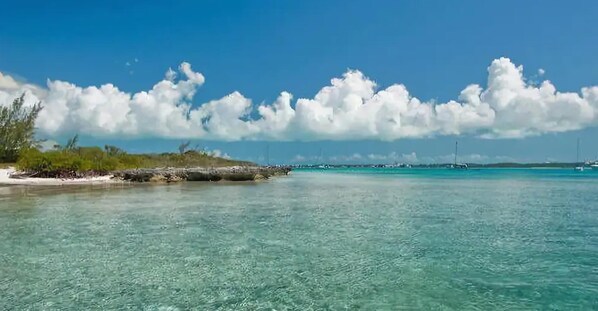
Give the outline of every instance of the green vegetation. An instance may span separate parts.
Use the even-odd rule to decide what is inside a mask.
[[[128,169],[168,167],[205,167],[243,165],[253,165],[252,163],[235,161],[211,156],[203,152],[187,151],[182,154],[178,153],[146,154],[129,154],[114,146],[106,146],[103,150],[98,147],[73,147],[43,152],[33,148],[23,151],[17,162],[17,169],[33,174],[37,177],[56,177],[65,178],[100,175],[104,175],[111,171]]]
[[[0,163],[15,162],[19,157],[20,153],[24,150],[34,147],[37,143],[34,139],[35,121],[42,107],[40,102],[31,107],[24,107],[24,99],[25,93],[18,98],[17,97],[9,107],[0,107]]]

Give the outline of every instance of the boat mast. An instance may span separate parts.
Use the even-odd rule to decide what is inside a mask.
[[[577,140],[577,155],[575,159],[575,165],[579,165],[579,137]]]
[[[323,154],[323,150],[321,146],[319,147],[318,160],[321,165],[325,164],[324,163]]]
[[[455,144],[454,162],[455,167],[457,164],[457,159],[458,145],[458,141],[456,141]]]

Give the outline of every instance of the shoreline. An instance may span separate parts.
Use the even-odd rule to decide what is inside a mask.
[[[113,184],[122,183],[122,180],[114,179],[112,175],[84,178],[65,179],[53,178],[37,178],[33,177],[17,178],[10,178],[11,175],[18,172],[15,168],[9,167],[10,168],[0,169],[0,185],[7,186],[15,185],[48,186],[75,185],[83,185],[106,184]]]
[[[164,182],[168,183],[172,182],[191,181],[216,182],[219,181],[254,181],[265,180],[275,176],[281,176],[288,175],[292,169],[288,167],[273,167],[251,166],[231,166],[229,167],[219,167],[169,168],[137,169],[119,171],[113,172],[115,178],[119,178],[125,181],[138,182]]]
[[[12,178],[11,175],[19,172],[13,167],[0,169],[0,185],[5,186],[17,185],[34,186],[90,185],[133,183],[166,183],[190,181],[216,182],[221,181],[255,181],[266,180],[272,177],[288,175],[292,169],[285,167],[252,167],[233,166],[229,167],[202,168],[200,167],[192,168],[164,168],[142,169],[135,169],[116,171],[104,176],[77,178],[38,178],[34,177]]]

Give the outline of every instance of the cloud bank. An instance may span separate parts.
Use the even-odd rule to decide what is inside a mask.
[[[292,163],[299,164],[315,164],[322,163],[345,164],[353,164],[362,163],[375,164],[382,163],[386,164],[396,162],[396,163],[417,164],[433,164],[452,163],[454,160],[454,154],[449,154],[430,156],[419,156],[414,152],[401,154],[396,152],[392,152],[387,154],[380,154],[374,153],[366,154],[356,153],[345,155],[335,155],[323,157],[322,156],[306,155],[297,154],[291,160]],[[459,156],[459,161],[467,163],[478,163],[482,164],[489,163],[512,162],[518,162],[514,158],[506,156],[492,156],[477,154],[465,154]]]
[[[274,103],[255,105],[238,91],[221,98],[197,105],[192,104],[193,97],[205,80],[202,74],[194,71],[189,63],[182,63],[176,71],[169,68],[164,78],[147,91],[128,93],[111,84],[83,87],[68,82],[48,80],[45,87],[20,82],[8,75],[0,73],[0,105],[7,105],[16,97],[25,91],[28,105],[42,100],[44,107],[37,122],[40,134],[51,137],[76,133],[97,137],[147,137],[199,139],[231,141],[246,140],[357,140],[368,139],[389,141],[405,138],[419,138],[446,135],[472,135],[485,138],[519,138],[547,133],[571,131],[598,125],[598,86],[585,87],[579,92],[559,92],[549,80],[538,83],[528,82],[523,75],[523,67],[515,65],[508,57],[493,60],[488,69],[488,79],[485,87],[475,84],[467,85],[455,99],[444,103],[421,100],[411,95],[404,85],[398,84],[379,89],[375,82],[356,70],[350,70],[324,87],[312,98],[301,98],[294,100],[290,92],[282,91]]]

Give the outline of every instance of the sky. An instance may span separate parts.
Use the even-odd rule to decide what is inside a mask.
[[[181,142],[190,140],[193,146],[235,158],[265,163],[267,157],[272,164],[335,163],[450,162],[458,139],[461,162],[518,162],[575,161],[577,138],[581,141],[581,158],[594,160],[598,154],[598,21],[593,14],[598,8],[596,1],[323,1],[219,1],[84,1],[37,1],[3,3],[0,15],[0,105],[6,105],[24,91],[29,105],[41,100],[44,106],[37,123],[39,138],[61,142],[78,133],[83,145],[115,144],[133,152],[175,151]]]

